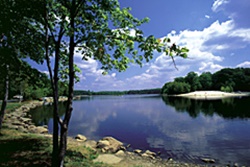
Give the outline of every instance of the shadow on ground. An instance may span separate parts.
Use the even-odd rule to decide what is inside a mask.
[[[43,167],[50,166],[51,158],[48,141],[35,138],[28,137],[24,137],[22,138],[16,139],[12,139],[0,140],[0,166],[4,167],[5,166],[33,166],[41,166]],[[4,136],[3,134],[0,138],[1,138],[5,137]]]

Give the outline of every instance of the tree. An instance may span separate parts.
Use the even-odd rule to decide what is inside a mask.
[[[0,65],[1,71],[0,75],[4,80],[4,91],[3,102],[1,107],[0,118],[0,130],[2,123],[9,94],[9,84],[11,79],[9,76],[10,72],[15,71],[17,72],[16,69],[22,60],[19,58],[23,57],[28,56],[38,62],[42,61],[41,60],[40,53],[41,53],[41,49],[40,45],[34,43],[34,41],[39,41],[38,38],[41,39],[38,33],[34,33],[34,26],[30,23],[30,19],[27,19],[27,17],[32,18],[36,15],[39,10],[35,10],[30,6],[32,5],[36,6],[36,2],[25,1],[5,0],[0,0],[0,6],[1,10],[0,11],[0,33],[2,34],[1,38],[0,51],[0,60],[1,58]]]
[[[130,63],[135,63],[142,65],[143,60],[149,61],[153,56],[153,51],[164,52],[174,60],[174,56],[188,57],[187,56],[188,49],[180,47],[174,44],[170,45],[166,43],[170,43],[170,39],[165,38],[164,40],[157,39],[153,36],[144,37],[142,31],[136,28],[142,24],[145,23],[149,20],[147,19],[140,20],[133,17],[129,12],[129,8],[121,9],[117,0],[104,0],[106,1],[94,0],[85,1],[79,0],[74,0],[70,1],[64,0],[52,0],[47,2],[44,17],[44,23],[46,38],[46,57],[54,94],[54,112],[53,153],[54,157],[53,166],[63,166],[63,159],[65,154],[67,143],[67,136],[68,126],[71,116],[72,110],[73,90],[75,79],[76,68],[74,65],[74,56],[75,52],[79,52],[83,55],[83,60],[87,61],[91,58],[99,61],[102,65],[103,72],[104,74],[111,69],[115,69],[119,71],[125,71]],[[65,114],[63,120],[59,117],[57,109],[58,101],[58,81],[59,77],[58,73],[59,67],[63,62],[67,62],[68,66],[65,71],[68,73],[68,101]],[[53,42],[55,59],[53,74],[50,65],[49,49],[50,39]],[[58,140],[57,136],[58,124],[60,127],[60,142],[58,147]],[[135,35],[130,35],[131,30],[135,31]],[[135,46],[138,46],[138,50],[135,50]],[[68,57],[62,57],[63,53]],[[56,153],[58,153],[58,157],[55,158]]]
[[[77,68],[74,64],[74,56],[75,52],[81,53],[84,61],[91,59],[97,60],[102,64],[103,74],[106,74],[110,69],[115,69],[120,72],[126,70],[131,62],[141,65],[144,61],[148,61],[153,58],[153,51],[164,52],[171,57],[175,65],[174,57],[178,56],[186,58],[188,49],[170,43],[170,39],[157,39],[152,35],[145,37],[142,32],[138,27],[142,24],[147,22],[148,18],[140,20],[131,16],[129,8],[121,9],[118,0],[48,0],[44,1],[40,0],[35,1],[3,0],[0,4],[1,9],[0,32],[6,32],[8,46],[15,54],[11,57],[21,60],[20,57],[29,57],[40,63],[46,60],[53,92],[54,106],[53,116],[54,120],[53,127],[53,166],[63,166],[63,161],[67,145],[67,137],[68,127],[72,111],[73,90],[76,77]],[[59,81],[60,79],[66,82],[68,89],[68,99],[64,119],[59,116],[58,109]],[[51,65],[51,59],[53,55],[54,60],[53,71]],[[58,136],[59,125],[60,127],[60,142]],[[131,35],[131,31],[136,32]],[[6,76],[6,82],[9,80]]]
[[[199,77],[200,85],[201,83],[202,90],[208,90],[212,88],[212,83],[213,85],[212,80],[212,74],[209,72],[203,72]]]
[[[173,80],[176,82],[185,82],[185,78],[183,77],[178,77]]]
[[[188,83],[191,87],[191,91],[195,91],[201,89],[201,85],[199,79],[198,74],[194,72],[189,72],[185,78],[186,83]]]
[[[179,82],[173,81],[175,82],[170,82],[165,84],[162,89],[162,94],[166,94],[170,95],[177,94],[186,93],[190,92],[190,88],[191,86],[187,83],[183,82]]]

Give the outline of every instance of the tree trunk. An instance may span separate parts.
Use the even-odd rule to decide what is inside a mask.
[[[63,167],[65,153],[66,153],[67,146],[67,142],[68,126],[71,116],[73,109],[72,105],[73,99],[74,81],[74,53],[75,45],[74,38],[74,34],[70,36],[69,57],[68,65],[69,67],[69,81],[68,94],[68,98],[66,110],[65,115],[63,122],[63,123],[60,128],[61,128],[60,142],[59,155],[59,159],[60,167]],[[72,30],[75,30],[75,23],[74,21],[76,8],[76,4],[75,0],[73,0],[70,12],[70,28],[72,28]]]
[[[59,117],[58,110],[58,73],[60,57],[59,56],[60,49],[60,44],[59,41],[56,47],[55,58],[55,62],[53,84],[54,89],[53,90],[54,109],[53,114],[53,144],[52,161],[52,166],[57,166],[60,164],[58,160],[59,147],[58,132],[59,128],[58,121]]]
[[[53,143],[52,158],[52,166],[58,166],[58,159],[57,157],[59,148],[58,135],[58,129],[59,131],[57,116],[58,108],[58,104],[57,100],[55,100],[57,98],[54,98],[54,105],[53,118]]]
[[[44,17],[45,23],[45,55],[50,78],[52,90],[53,90],[53,104],[54,108],[53,113],[53,141],[52,160],[52,166],[58,166],[58,150],[59,150],[58,133],[59,128],[58,121],[58,66],[60,58],[59,59],[60,45],[61,39],[59,36],[57,43],[56,42],[55,57],[54,76],[53,76],[51,67],[50,63],[49,52],[49,35],[48,28],[49,30],[48,21],[49,21],[48,14],[48,8],[46,2],[45,4],[45,13]]]
[[[4,97],[2,101],[1,109],[0,114],[0,131],[2,128],[2,123],[4,118],[6,106],[7,106],[7,103],[9,91],[9,77],[8,70],[9,72],[9,67],[10,66],[6,65],[6,73],[4,86],[5,92]]]
[[[61,128],[60,131],[60,145],[58,157],[59,166],[62,167],[64,166],[64,157],[66,152],[67,146],[67,136],[68,132],[67,125],[62,126],[59,128]]]

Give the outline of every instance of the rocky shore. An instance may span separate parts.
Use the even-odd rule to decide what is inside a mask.
[[[195,164],[185,163],[174,161],[171,157],[167,160],[160,158],[157,153],[147,150],[143,151],[143,150],[136,149],[132,151],[127,151],[128,145],[126,146],[121,142],[110,136],[102,139],[98,141],[90,140],[83,135],[80,134],[73,138],[69,136],[68,141],[80,146],[84,146],[89,148],[99,153],[99,156],[92,161],[97,162],[102,162],[107,164],[111,166],[122,166],[124,167],[129,166],[158,167],[180,167],[184,166],[189,167],[214,166],[215,161],[212,159],[200,159],[207,164]],[[26,133],[33,133],[45,135],[50,137],[53,135],[48,134],[48,129],[47,125],[43,126],[35,126],[32,122],[31,116],[29,114],[29,110],[37,107],[43,105],[43,101],[33,101],[23,105],[19,108],[12,112],[6,113],[4,123],[7,127]]]
[[[46,126],[35,126],[32,122],[31,116],[29,114],[30,109],[38,107],[43,105],[43,102],[39,101],[32,101],[32,102],[22,105],[21,107],[12,112],[8,113],[5,114],[4,124],[9,128],[13,129],[26,133],[30,133],[47,134],[48,132],[48,127]]]

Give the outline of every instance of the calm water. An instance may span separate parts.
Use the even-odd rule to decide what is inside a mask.
[[[85,135],[90,139],[98,140],[105,136],[112,136],[126,144],[131,144],[131,149],[138,148],[144,150],[160,151],[163,158],[167,158],[171,157],[176,160],[188,162],[202,163],[200,158],[205,157],[214,159],[220,164],[233,164],[236,162],[241,165],[250,165],[250,111],[249,107],[250,101],[250,97],[238,98],[230,98],[218,100],[194,100],[183,98],[171,98],[156,96],[134,95],[132,96],[96,96],[83,99],[73,103],[74,109],[70,124],[69,135],[74,136],[79,133]],[[46,106],[32,111],[33,121],[37,124],[47,124],[51,133],[52,127],[52,107]],[[60,108],[64,109],[64,104],[60,104]],[[61,115],[63,115],[63,110],[61,110]]]

